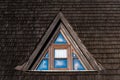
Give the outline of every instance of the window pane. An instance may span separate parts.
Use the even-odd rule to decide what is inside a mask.
[[[66,44],[67,42],[61,33],[59,33],[54,43],[57,44]]]
[[[67,59],[61,59],[57,60],[58,59],[54,60],[54,67],[57,68],[67,68]]]
[[[55,58],[67,58],[67,49],[55,49]]]
[[[43,59],[39,65],[37,69],[38,70],[48,70],[48,60],[47,59]]]
[[[85,69],[81,63],[80,60],[76,59],[73,59],[73,69],[76,70],[85,70]]]
[[[72,57],[75,58],[77,58],[76,54],[72,53]]]
[[[48,58],[49,57],[48,52],[45,56],[45,58]]]

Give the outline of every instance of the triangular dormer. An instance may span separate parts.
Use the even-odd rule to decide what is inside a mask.
[[[38,44],[36,48],[33,52],[28,61],[29,62],[23,63],[25,64],[21,66],[17,66],[16,69],[21,70],[28,71],[26,70],[43,71],[72,71],[70,70],[79,71],[91,71],[102,70],[103,68],[94,58],[88,51],[81,41],[80,39],[72,28],[70,24],[68,22],[64,16],[60,11],[52,23],[49,28],[46,32],[39,44]]]

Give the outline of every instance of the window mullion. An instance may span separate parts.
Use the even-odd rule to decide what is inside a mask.
[[[49,55],[50,55],[49,60],[49,69],[52,70],[53,68],[52,64],[53,66],[53,54],[52,56],[53,51],[53,47],[51,46],[50,45],[49,52],[50,50]]]
[[[72,70],[72,61],[71,57],[72,59],[71,54],[71,48],[69,46],[67,50],[68,50],[68,69],[71,70]]]

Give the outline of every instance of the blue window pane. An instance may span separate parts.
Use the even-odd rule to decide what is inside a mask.
[[[59,33],[54,43],[57,44],[66,44],[67,42],[61,33]]]
[[[67,59],[61,59],[57,60],[54,60],[54,67],[57,68],[67,68]]]
[[[48,70],[48,60],[47,59],[43,59],[39,65],[37,69],[38,70]]]
[[[72,53],[72,57],[75,58],[77,58],[76,54]]]
[[[45,56],[45,58],[48,58],[49,57],[48,52]]]
[[[76,70],[85,70],[85,69],[81,63],[80,60],[76,59],[73,59],[73,69]]]

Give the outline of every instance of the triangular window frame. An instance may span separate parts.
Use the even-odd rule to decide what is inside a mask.
[[[58,34],[56,35],[55,39],[54,38],[52,43],[54,46],[50,47],[49,49],[51,49],[51,50],[48,51],[49,55],[54,54],[54,52],[53,51],[51,52],[51,50],[56,49],[54,48],[55,45],[57,45],[57,47],[61,46],[61,45],[65,47],[66,46],[70,47],[69,51],[68,52],[70,52],[70,53],[68,53],[68,55],[70,58],[68,58],[68,60],[67,60],[70,63],[66,65],[69,66],[69,68],[54,68],[54,67],[51,68],[49,67],[49,69],[48,70],[37,70],[38,66],[42,62],[42,59],[44,59],[44,57],[46,54],[44,53],[44,55],[43,58],[38,60],[37,63],[39,62],[40,63],[35,65],[32,69],[36,71],[51,71],[52,70],[52,71],[68,71],[69,70],[69,71],[85,71],[88,70],[85,65],[83,65],[84,64],[80,58],[78,58],[78,55],[76,54],[76,50],[73,49],[73,47],[71,46],[71,42],[68,40],[67,36],[63,33],[63,31],[60,29],[60,31],[58,32]],[[73,69],[73,58],[72,58],[72,53],[76,54],[77,58],[76,58],[81,64],[84,67],[84,70],[82,69],[82,70],[75,70],[75,69]],[[57,37],[59,36],[60,33],[66,41],[66,44],[56,44],[56,43],[54,43],[55,41],[54,40],[56,40]],[[52,60],[52,62],[51,61],[49,61],[49,66],[55,66],[53,65],[54,60]],[[60,26],[64,26],[63,24],[60,24]],[[91,67],[91,70],[93,70],[93,68]],[[70,49],[72,50],[70,51]],[[51,48],[52,48],[52,49]],[[64,48],[65,49],[65,48]],[[51,52],[51,53],[50,52]],[[52,57],[51,57],[52,58]],[[51,59],[50,60],[51,60]],[[70,61],[71,60],[71,61]],[[37,67],[36,67],[37,66]]]
[[[71,43],[76,50],[76,52],[81,59],[81,60],[85,65],[86,63],[87,70],[85,71],[89,70],[87,71],[96,71],[103,70],[103,69],[102,65],[95,60],[95,59],[89,52],[83,44],[80,39],[77,35],[72,28],[72,27],[68,22],[67,20],[62,13],[63,12],[59,12],[58,14],[53,21],[49,28],[45,34],[42,38],[39,44],[38,44],[36,48],[33,52],[28,61],[21,66],[17,66],[16,68],[17,70],[21,70],[25,71],[32,70],[30,71],[34,70],[34,64],[36,63],[38,64],[39,62],[37,61],[41,60],[44,55],[44,53],[45,53],[52,42],[52,41],[58,32],[59,30],[63,30],[61,31],[68,36],[68,39],[73,43]],[[64,26],[59,26],[62,24]]]

